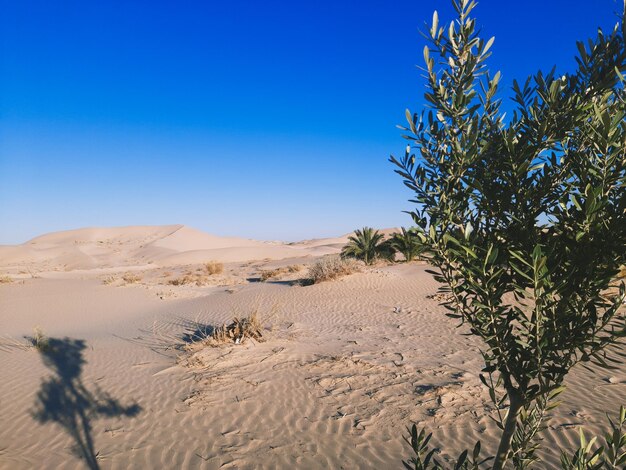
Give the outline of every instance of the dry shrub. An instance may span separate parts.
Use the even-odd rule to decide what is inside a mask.
[[[102,281],[104,285],[110,285],[114,283],[117,279],[113,276],[112,275],[105,277]]]
[[[344,259],[337,255],[329,255],[321,258],[309,267],[309,275],[310,281],[314,284],[334,279],[357,272],[361,271],[361,266],[359,262],[351,258]]]
[[[282,273],[280,269],[269,269],[267,270],[261,270],[259,271],[261,279],[261,281],[266,281]]]
[[[122,277],[123,281],[128,284],[131,284],[136,283],[142,280],[142,277],[136,274],[132,273],[125,273]]]
[[[177,279],[172,279],[167,282],[170,285],[176,286],[183,285],[184,283],[184,278],[175,278]]]
[[[206,285],[209,281],[206,275],[202,274],[192,273],[187,273],[181,277],[167,281],[169,285],[180,286],[182,285],[193,284],[200,287]]]
[[[193,276],[188,274],[181,277],[167,281],[169,285],[179,286],[196,282],[195,276]]]
[[[49,346],[49,342],[47,336],[43,332],[43,331],[39,326],[34,328],[33,336],[29,338],[33,346],[36,349],[41,352],[45,352]]]
[[[259,314],[259,308],[254,308],[251,312],[246,315],[241,315],[236,311],[231,322],[214,328],[208,326],[204,323],[196,321],[195,324],[202,325],[200,328],[194,328],[193,341],[186,345],[185,349],[192,352],[201,349],[205,346],[216,347],[230,344],[235,345],[243,344],[248,338],[260,342],[265,341],[264,332],[273,331],[273,324],[276,322],[278,314],[278,307],[275,303],[264,316]]]
[[[14,282],[13,281],[13,280],[10,276],[6,275],[2,275],[4,276],[0,276],[0,284],[5,284]]]
[[[216,261],[210,261],[205,264],[205,266],[206,270],[209,275],[221,274],[223,272],[224,268],[223,263]]]
[[[295,273],[301,271],[304,266],[302,265],[288,265],[290,266],[281,267],[273,269],[264,270],[260,270],[261,281],[265,281],[283,274],[291,273]]]
[[[262,328],[262,324],[258,317],[256,311],[247,317],[240,318],[234,317],[231,323],[222,326],[215,329],[211,336],[211,343],[218,345],[226,343],[243,344],[247,338],[251,338],[259,342],[263,341]]]

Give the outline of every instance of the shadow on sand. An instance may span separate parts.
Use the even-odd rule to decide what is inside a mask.
[[[41,423],[56,422],[73,438],[75,454],[84,459],[90,470],[99,469],[92,433],[92,420],[102,417],[136,416],[142,409],[136,404],[126,407],[98,388],[94,394],[86,388],[81,379],[82,368],[85,363],[82,352],[86,347],[85,340],[66,338],[48,338],[46,344],[38,348],[45,365],[53,372],[53,376],[43,381],[39,390],[33,415]]]

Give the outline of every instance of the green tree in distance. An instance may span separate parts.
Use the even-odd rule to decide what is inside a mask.
[[[412,228],[408,229],[402,227],[400,232],[396,232],[392,234],[389,243],[393,248],[396,251],[402,254],[407,262],[411,261],[420,255],[424,248],[423,244],[415,229]]]
[[[345,258],[350,257],[362,260],[367,264],[371,264],[380,256],[385,254],[387,248],[383,243],[384,236],[377,230],[369,227],[362,227],[364,228],[355,230],[354,234],[348,238],[348,242],[343,248],[340,255]]]
[[[596,39],[578,45],[577,70],[564,75],[538,73],[523,82],[513,82],[514,114],[505,120],[497,95],[500,73],[490,74],[485,63],[495,39],[481,40],[471,13],[476,4],[473,0],[455,0],[458,19],[443,28],[435,11],[424,52],[428,109],[420,114],[407,112],[407,147],[404,157],[390,159],[408,187],[414,192],[412,217],[435,270],[433,274],[450,300],[444,303],[450,315],[468,326],[470,332],[484,340],[483,356],[486,365],[479,379],[488,387],[501,435],[491,468],[498,470],[509,464],[520,470],[533,466],[547,417],[562,390],[565,375],[579,362],[607,367],[618,358],[620,338],[626,336],[626,321],[621,307],[625,297],[624,283],[614,281],[621,265],[626,262],[626,116],[624,17],[609,35],[599,30]],[[427,445],[429,437],[414,428],[409,440],[416,454],[408,468],[430,468],[437,465]],[[568,468],[623,468],[623,462],[611,467],[608,443],[596,460],[596,467],[563,457],[563,465]],[[461,454],[457,468],[480,468],[488,460],[479,460],[480,444],[470,453]],[[586,443],[579,455],[593,455],[593,449]],[[626,436],[613,445],[614,452],[626,443]]]

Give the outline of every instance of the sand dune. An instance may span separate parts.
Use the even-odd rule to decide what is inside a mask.
[[[165,226],[134,226],[114,228],[89,228],[59,232],[43,235],[17,246],[0,246],[0,269],[10,272],[23,271],[67,271],[100,268],[124,267],[154,263],[161,266],[168,265],[202,263],[213,259],[225,262],[238,262],[255,259],[280,259],[302,256],[317,256],[339,252],[348,236],[295,243],[269,242],[233,237],[222,237],[208,234],[184,225]]]
[[[337,280],[305,287],[292,282],[306,276],[306,266],[321,254],[338,251],[348,236],[286,244],[213,236],[182,226],[75,230],[46,235],[16,247],[1,247],[1,274],[14,276],[13,282],[0,285],[0,469],[103,468],[223,469],[284,468],[401,468],[401,460],[411,454],[401,438],[406,426],[415,422],[434,431],[433,442],[453,455],[481,440],[486,453],[493,452],[498,429],[489,418],[489,398],[478,377],[482,364],[479,340],[466,334],[431,296],[438,286],[420,263],[373,267]],[[609,372],[576,368],[568,379],[568,389],[545,434],[545,468],[554,468],[559,459],[554,449],[575,446],[578,426],[584,424],[590,433],[601,430],[607,405],[614,411],[626,395],[626,368]],[[254,311],[262,318],[264,341],[219,347],[188,347],[195,334]],[[26,338],[38,326],[54,343],[53,349],[37,351]],[[297,268],[267,282],[259,282],[259,272],[283,265]],[[202,264],[208,257],[225,261],[223,273],[207,275]],[[174,286],[170,281],[195,274],[203,282]],[[37,275],[18,275],[27,268]]]

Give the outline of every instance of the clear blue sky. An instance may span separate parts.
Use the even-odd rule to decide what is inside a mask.
[[[418,31],[437,9],[443,22],[453,18],[448,0],[376,1],[170,1],[0,1],[0,243],[19,243],[44,232],[89,226],[184,223],[215,234],[289,240],[340,234],[364,225],[381,226],[410,225],[410,218],[400,211],[410,209],[410,195],[387,161],[389,153],[401,154],[405,145],[395,125],[404,123],[404,108],[421,109],[424,84],[415,65],[421,65],[424,41]],[[595,35],[596,27],[611,28],[623,0],[518,1],[482,0],[475,12],[485,37],[497,36],[489,68],[502,71],[505,94],[512,80],[557,64],[560,72],[573,69],[576,40]]]

